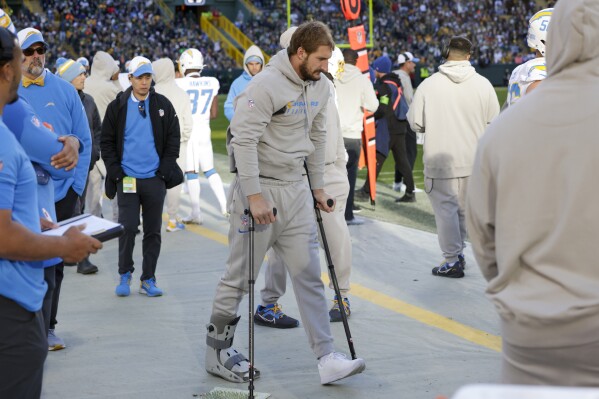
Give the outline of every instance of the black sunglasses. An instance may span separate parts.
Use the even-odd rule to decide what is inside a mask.
[[[147,114],[146,115],[145,105],[145,101],[140,101],[138,105],[138,109],[143,118],[146,118]]]
[[[46,53],[47,49],[46,48],[42,46],[43,47],[38,47],[34,49],[32,48],[28,48],[24,50],[23,49],[23,54],[28,57],[33,55],[36,51],[38,55],[42,55]]]

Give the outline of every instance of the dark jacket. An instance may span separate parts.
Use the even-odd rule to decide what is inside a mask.
[[[376,151],[388,156],[389,149],[390,135],[395,134],[406,134],[405,122],[403,125],[396,117],[393,107],[393,93],[388,83],[383,83],[386,81],[392,81],[396,83],[397,87],[401,87],[401,82],[398,76],[393,73],[389,73],[377,80],[374,85],[376,94],[379,101],[379,107],[374,115],[376,120]],[[386,97],[385,101],[382,97]]]
[[[87,117],[90,129],[92,142],[92,146],[91,159],[89,169],[91,171],[100,157],[100,145],[102,124],[97,106],[92,96],[86,94],[82,91],[77,91],[82,101]]]
[[[177,186],[183,182],[183,173],[175,161],[179,157],[180,141],[180,134],[178,118],[170,101],[164,96],[157,93],[151,87],[150,92],[149,114],[151,119],[156,150],[161,162],[156,174],[164,180],[167,189]],[[107,197],[112,199],[116,194],[118,182],[126,175],[121,167],[124,145],[124,139],[128,100],[131,96],[132,88],[128,88],[125,92],[121,92],[108,106],[102,126],[101,149],[101,156],[105,163],[107,172],[105,187]]]

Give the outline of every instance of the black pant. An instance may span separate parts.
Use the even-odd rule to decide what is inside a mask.
[[[0,296],[0,399],[38,399],[41,395],[43,372],[43,367],[48,351],[46,332],[44,329],[42,311],[31,312],[6,297]]]
[[[143,240],[142,245],[143,259],[141,280],[146,280],[155,277],[155,271],[161,247],[161,235],[162,213],[166,191],[165,181],[158,177],[136,180],[136,193],[123,193],[122,181],[118,183],[117,197],[119,210],[119,223],[124,226],[124,233],[119,239],[119,275],[134,271],[133,252],[137,232],[140,221],[139,216],[141,206],[143,221]]]
[[[349,157],[346,165],[349,183],[350,187],[345,210],[345,220],[352,220],[354,217],[353,213],[354,199],[354,194],[357,175],[359,161],[361,148],[361,139],[352,139],[344,138],[344,144]]]
[[[56,215],[59,222],[78,215],[79,205],[79,195],[70,187],[65,197],[56,203]],[[54,329],[58,321],[56,320],[60,294],[62,282],[64,274],[64,263],[62,262],[55,266],[55,284],[54,293],[52,297],[52,302],[49,329]]]
[[[390,139],[389,146],[394,158],[396,169],[398,168],[404,177],[406,188],[406,193],[413,193],[414,189],[414,182],[406,151],[406,145],[405,134],[391,134]],[[377,179],[387,157],[387,156],[377,151],[376,156],[377,161],[376,172]],[[370,192],[368,176],[362,190],[367,193]]]
[[[43,318],[46,331],[50,328],[50,323],[52,311],[53,298],[55,290],[56,280],[56,266],[52,266],[44,268],[44,278],[48,286],[48,288],[43,300],[42,311]]]
[[[406,146],[407,158],[410,166],[410,170],[413,171],[414,166],[417,155],[417,138],[416,134],[410,127],[408,122],[400,121],[400,123],[406,125],[406,134],[405,138],[406,142]],[[402,181],[403,176],[398,167],[398,164],[396,163],[395,173],[395,177],[394,182],[398,183],[398,182]]]

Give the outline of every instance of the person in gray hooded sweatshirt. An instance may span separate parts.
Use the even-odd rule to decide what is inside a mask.
[[[176,84],[175,79],[175,73],[173,61],[167,58],[163,58],[152,63],[155,84],[154,88],[156,92],[165,96],[173,105],[179,119],[181,140],[179,156],[177,163],[182,170],[185,169],[187,149],[187,143],[190,137],[193,126],[193,119],[190,102],[187,93]],[[179,185],[167,190],[166,200],[167,210],[169,219],[166,229],[167,233],[185,229],[184,225],[179,219],[177,214],[180,202],[181,188]]]
[[[233,170],[236,174],[228,199],[230,215],[229,246],[230,252],[225,273],[218,284],[208,325],[205,368],[208,372],[233,382],[243,382],[249,379],[249,360],[233,347],[235,329],[240,319],[237,315],[239,305],[248,288],[248,217],[243,211],[249,209],[256,224],[254,236],[254,263],[257,274],[266,252],[270,247],[275,248],[285,260],[294,288],[303,324],[313,351],[319,360],[318,367],[322,384],[327,384],[363,371],[366,365],[362,359],[348,360],[344,355],[334,352],[333,338],[331,334],[323,283],[320,277],[320,265],[316,224],[313,209],[315,202],[324,212],[331,212],[335,209],[326,202],[334,199],[323,190],[326,136],[326,118],[330,89],[326,79],[321,79],[321,72],[326,70],[334,45],[329,29],[322,23],[313,21],[302,24],[293,35],[288,49],[282,50],[273,57],[263,72],[257,75],[235,101],[235,111],[229,133],[229,152]],[[312,194],[304,181],[304,159],[307,163],[312,187]],[[259,371],[255,370],[255,378],[259,377]]]
[[[596,102],[599,91],[599,0],[561,0],[555,5],[548,34],[546,58],[548,76],[540,85],[502,113],[491,125],[480,141],[470,182],[467,205],[467,219],[475,256],[484,276],[488,281],[487,294],[500,315],[503,344],[502,380],[506,383],[575,386],[599,386],[599,277],[597,271],[597,229],[599,224],[597,172],[599,168]],[[555,186],[563,188],[556,193]]]
[[[93,58],[90,75],[85,82],[84,93],[93,97],[96,103],[101,120],[103,120],[108,104],[114,100],[120,91],[112,82],[111,78],[114,73],[118,72],[118,67],[111,55],[103,51],[98,51]],[[85,211],[99,217],[102,215],[101,199],[104,191],[103,186],[103,179],[106,173],[104,161],[100,158],[89,173],[88,180],[88,185],[85,203]],[[113,200],[113,216],[114,220],[118,220],[118,208]]]
[[[439,67],[439,71],[426,80],[418,87],[407,115],[411,128],[417,133],[425,133],[423,156],[425,180],[424,184],[434,212],[439,242],[444,259],[441,265],[432,269],[433,275],[454,278],[464,277],[465,260],[463,254],[466,237],[465,202],[468,179],[471,174],[478,139],[484,132],[487,126],[499,113],[499,103],[492,85],[487,79],[476,73],[469,60],[472,52],[472,44],[466,37],[452,37],[445,49],[443,56],[447,61]]]

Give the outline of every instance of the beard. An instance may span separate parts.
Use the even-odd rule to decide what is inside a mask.
[[[36,77],[41,75],[44,69],[44,65],[40,59],[33,59],[27,68],[27,73],[31,75]]]
[[[299,67],[299,69],[301,76],[303,80],[317,81],[321,79],[320,72],[325,72],[320,69],[318,69],[314,71],[309,71],[307,64],[307,57],[306,60],[301,63]]]

